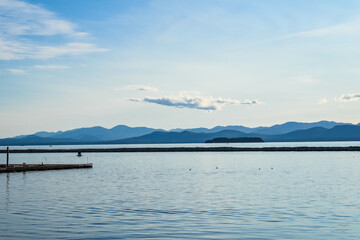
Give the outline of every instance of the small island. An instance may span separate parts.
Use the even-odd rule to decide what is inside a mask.
[[[249,143],[264,142],[261,138],[257,137],[249,137],[231,138],[223,137],[220,137],[209,140],[206,140],[205,143]]]

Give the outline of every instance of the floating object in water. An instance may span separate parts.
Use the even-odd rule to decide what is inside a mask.
[[[191,168],[188,170],[191,171]]]
[[[81,152],[78,152],[77,156],[80,157],[82,156]]]
[[[215,168],[218,169],[218,167]]]

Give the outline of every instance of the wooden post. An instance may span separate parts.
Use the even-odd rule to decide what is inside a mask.
[[[10,166],[9,165],[9,147],[7,147],[7,158],[6,167]]]

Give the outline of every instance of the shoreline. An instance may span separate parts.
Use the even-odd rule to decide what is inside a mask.
[[[348,146],[346,147],[250,147],[185,147],[166,147],[162,148],[154,147],[145,148],[147,147],[137,148],[88,148],[66,149],[14,149],[10,150],[10,153],[79,153],[77,152],[86,153],[126,153],[149,152],[331,152],[329,151],[339,152],[360,151],[360,146]],[[0,153],[6,153],[6,150],[0,150]]]

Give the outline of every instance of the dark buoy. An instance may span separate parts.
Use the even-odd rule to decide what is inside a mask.
[[[77,156],[80,157],[82,156],[81,152],[78,152]]]

